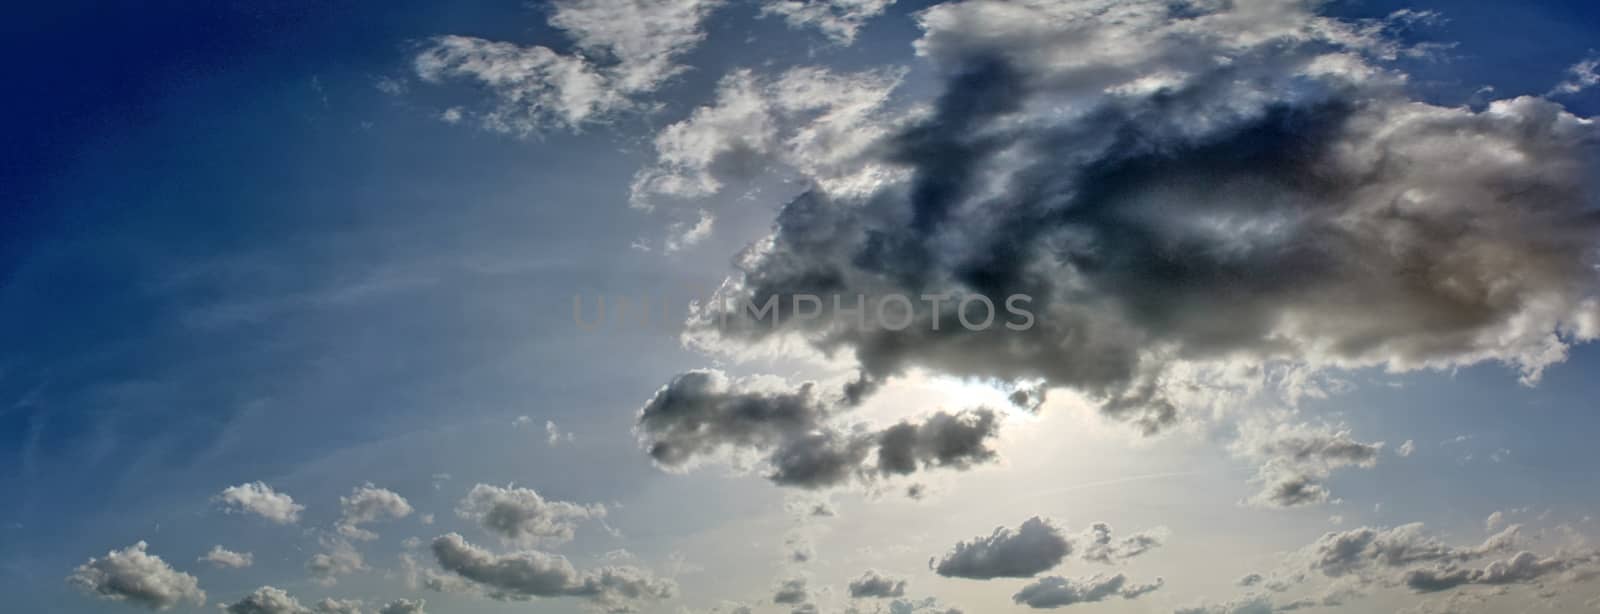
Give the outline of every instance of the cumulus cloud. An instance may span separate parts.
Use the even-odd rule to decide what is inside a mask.
[[[1551,90],[1550,95],[1569,95],[1578,93],[1600,84],[1600,57],[1589,57],[1575,64],[1567,69],[1567,78],[1557,85]]]
[[[411,506],[401,495],[389,490],[375,487],[370,482],[360,487],[355,488],[350,496],[340,498],[342,514],[336,526],[337,531],[342,535],[351,539],[368,540],[376,539],[378,534],[359,528],[361,524],[383,520],[404,518],[414,512]]]
[[[985,408],[954,414],[939,411],[920,424],[901,422],[880,433],[877,460],[879,470],[885,473],[906,474],[914,473],[920,466],[964,468],[994,460],[998,456],[986,443],[997,434],[998,416],[993,410]]]
[[[1513,525],[1487,539],[1479,545],[1466,547],[1452,546],[1429,534],[1422,523],[1411,523],[1389,528],[1361,527],[1347,531],[1326,533],[1306,549],[1311,569],[1333,578],[1375,570],[1401,568],[1421,564],[1447,564],[1468,561],[1511,549],[1515,546],[1521,527]]]
[[[941,4],[918,14],[925,33],[916,46],[946,81],[933,106],[864,150],[904,177],[853,193],[818,187],[783,206],[772,233],[737,257],[737,271],[710,304],[788,304],[794,295],[865,296],[869,316],[887,296],[1029,296],[1033,320],[1026,330],[931,325],[955,320],[954,305],[917,302],[910,327],[846,317],[826,304],[822,318],[789,318],[772,327],[748,314],[699,313],[686,337],[698,348],[729,352],[794,337],[831,356],[852,356],[871,381],[919,368],[962,376],[1072,388],[1095,400],[1105,412],[1152,433],[1176,421],[1188,390],[1208,385],[1210,369],[1290,363],[1314,370],[1380,367],[1397,371],[1497,362],[1512,366],[1531,385],[1574,344],[1600,335],[1600,310],[1592,238],[1600,218],[1589,206],[1595,125],[1535,96],[1490,102],[1486,108],[1442,107],[1408,98],[1389,59],[1425,52],[1394,42],[1391,32],[1417,14],[1374,20],[1344,20],[1317,15],[1316,3],[968,0]],[[1316,472],[1273,471],[1263,503],[1304,504],[1329,498]]]
[[[338,576],[347,575],[367,568],[363,556],[349,542],[342,539],[322,539],[321,544],[327,551],[315,554],[307,560],[305,567],[316,582],[324,586],[336,585]]]
[[[1582,566],[1592,566],[1600,562],[1600,554],[1592,552],[1576,553],[1563,553],[1553,556],[1543,557],[1527,551],[1522,551],[1508,559],[1493,561],[1483,568],[1469,569],[1453,565],[1408,570],[1402,577],[1404,585],[1416,592],[1434,592],[1446,590],[1469,584],[1494,585],[1523,584],[1536,582],[1552,574]]]
[[[872,146],[890,131],[893,121],[885,115],[886,102],[903,77],[900,71],[878,70],[841,74],[822,67],[793,68],[775,77],[764,77],[748,70],[736,71],[720,79],[714,102],[696,109],[687,118],[666,127],[654,137],[655,162],[636,173],[631,189],[631,202],[637,208],[650,208],[661,197],[685,200],[700,199],[720,192],[728,182],[748,181],[770,170],[787,171],[834,192],[859,192],[873,187],[889,173],[884,165],[870,158]]]
[[[1082,603],[1090,603],[1102,601],[1112,597],[1121,597],[1125,599],[1133,599],[1159,589],[1165,582],[1159,578],[1148,584],[1130,584],[1125,576],[1121,573],[1110,576],[1099,575],[1083,580],[1074,580],[1056,576],[1045,577],[1025,586],[1013,596],[1013,602],[1037,609],[1057,608]]]
[[[782,582],[775,591],[773,598],[774,604],[797,605],[806,602],[808,598],[807,580],[803,578],[794,578]]]
[[[670,470],[685,470],[706,461],[723,461],[738,465],[759,464],[775,484],[813,489],[831,487],[880,476],[905,475],[926,467],[962,470],[994,460],[996,455],[986,443],[998,434],[998,414],[984,407],[955,413],[938,412],[919,423],[903,422],[878,432],[864,425],[841,426],[835,418],[841,398],[824,399],[812,382],[793,387],[771,378],[732,379],[718,370],[698,370],[682,374],[658,391],[640,410],[635,430],[641,443],[657,464]]]
[[[221,605],[221,610],[227,614],[312,614],[312,610],[301,605],[299,601],[281,589],[269,586],[263,586],[236,602]]]
[[[202,562],[206,562],[218,568],[245,568],[253,565],[253,556],[250,552],[240,553],[228,550],[219,545],[215,545],[209,552],[198,559]]]
[[[458,517],[476,522],[486,531],[508,542],[530,545],[541,543],[563,543],[572,539],[577,525],[585,520],[605,518],[606,508],[599,504],[585,505],[562,501],[547,500],[534,490],[509,486],[504,487],[476,484],[456,507]]]
[[[362,614],[363,602],[358,600],[344,600],[329,598],[324,598],[315,604],[313,611],[317,614]]]
[[[527,46],[466,36],[448,35],[435,38],[414,59],[414,70],[423,81],[466,80],[481,86],[495,97],[494,104],[477,115],[481,124],[490,130],[521,135],[535,134],[550,125],[575,130],[637,105],[636,96],[653,91],[686,68],[676,63],[678,57],[698,44],[705,36],[700,26],[707,15],[721,4],[721,0],[675,0],[663,2],[638,2],[631,0],[561,0],[553,3],[549,24],[566,32],[581,53],[561,53],[544,46]]]
[[[1363,443],[1352,438],[1348,430],[1331,427],[1279,422],[1273,424],[1258,421],[1242,424],[1238,438],[1230,447],[1235,454],[1261,463],[1255,480],[1262,485],[1262,490],[1250,499],[1251,503],[1263,506],[1285,508],[1326,502],[1330,497],[1330,491],[1320,483],[1336,469],[1347,467],[1371,468],[1376,465],[1383,447],[1382,443]]]
[[[854,42],[857,33],[867,20],[883,13],[894,0],[767,0],[762,7],[762,13],[781,16],[790,26],[797,28],[815,28],[834,42],[843,45],[849,45]]]
[[[891,598],[904,596],[907,580],[885,576],[874,570],[868,570],[860,577],[848,583],[848,592],[852,598]]]
[[[287,494],[277,492],[262,482],[258,481],[225,488],[212,499],[219,502],[228,513],[248,513],[260,516],[278,524],[292,524],[298,522],[301,513],[306,507],[297,503]]]
[[[1014,531],[1006,527],[997,527],[991,535],[957,543],[953,549],[935,562],[930,560],[930,566],[941,576],[975,579],[1010,578],[1027,578],[1048,570],[1061,563],[1072,550],[1072,545],[1062,531],[1047,520],[1035,516],[1025,521]]]
[[[426,600],[397,599],[386,604],[377,611],[377,614],[426,614],[425,608],[426,604]]]
[[[1081,546],[1081,556],[1084,560],[1107,564],[1114,564],[1143,554],[1162,545],[1166,534],[1165,528],[1134,533],[1120,538],[1114,538],[1112,528],[1108,523],[1100,522],[1091,525],[1084,536],[1080,537],[1078,541]]]
[[[102,558],[91,557],[87,562],[77,567],[67,579],[69,583],[103,600],[120,601],[155,610],[166,610],[185,602],[203,606],[207,597],[194,576],[175,570],[160,557],[147,553],[147,542],[140,541],[124,549],[110,551]]]
[[[434,539],[431,548],[438,565],[446,571],[483,588],[492,599],[520,601],[538,597],[576,597],[586,599],[603,608],[612,609],[624,608],[643,601],[654,601],[671,597],[676,591],[676,584],[669,580],[657,579],[646,571],[630,566],[608,566],[588,571],[579,571],[565,557],[533,550],[498,555],[467,542],[459,534],[451,533]]]

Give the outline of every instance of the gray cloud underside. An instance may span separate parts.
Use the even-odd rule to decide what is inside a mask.
[[[1013,596],[1013,602],[1037,609],[1057,608],[1076,604],[1098,602],[1114,597],[1134,599],[1159,589],[1165,582],[1159,578],[1148,584],[1130,584],[1125,576],[1121,573],[1110,576],[1096,576],[1083,580],[1076,580],[1055,576],[1046,577],[1025,586]]]
[[[603,608],[612,609],[626,608],[635,603],[664,599],[675,595],[677,585],[670,580],[658,579],[642,569],[624,566],[608,566],[586,571],[577,570],[565,557],[532,550],[503,554],[496,554],[467,542],[459,534],[451,533],[435,538],[431,547],[435,560],[443,570],[476,584],[493,599],[518,601],[539,597],[575,597],[589,600]]]
[[[1383,366],[1399,370],[1499,361],[1514,366],[1531,383],[1569,347],[1600,334],[1593,239],[1600,216],[1590,205],[1596,131],[1592,123],[1534,96],[1493,102],[1483,110],[1429,105],[1406,97],[1403,76],[1382,66],[1389,58],[1414,52],[1387,39],[1384,21],[1346,22],[1314,15],[1309,3],[1013,2],[970,0],[923,12],[919,50],[947,75],[945,89],[924,118],[879,143],[880,157],[910,177],[862,196],[811,191],[784,206],[769,238],[749,248],[721,299],[789,302],[795,294],[883,296],[936,294],[1029,295],[1037,323],[1026,332],[956,327],[950,301],[936,314],[919,302],[915,325],[899,331],[847,318],[791,319],[778,330],[742,315],[726,325],[712,316],[693,322],[688,338],[706,348],[755,344],[776,334],[798,335],[823,351],[852,353],[869,378],[883,378],[916,366],[954,374],[1071,387],[1099,399],[1104,410],[1155,431],[1176,418],[1173,363],[1293,361],[1325,367]],[[1321,499],[1310,484],[1285,484],[1276,499]]]
[[[863,426],[841,427],[836,419],[843,405],[839,400],[825,400],[811,383],[792,388],[731,380],[720,371],[702,370],[681,374],[652,397],[639,412],[636,432],[649,455],[662,467],[684,470],[703,460],[752,456],[767,467],[767,477],[777,484],[805,488],[825,488],[880,476],[907,475],[923,469],[940,468],[962,470],[994,460],[998,455],[987,445],[998,433],[999,415],[991,409],[981,408],[952,413],[938,412],[919,422],[901,422],[878,432]]]
[[[1005,527],[997,527],[991,535],[957,543],[953,549],[935,562],[930,561],[930,565],[940,576],[976,579],[1013,578],[1026,578],[1048,570],[1061,563],[1072,550],[1072,544],[1059,528],[1038,516],[1025,521],[1014,531]]]

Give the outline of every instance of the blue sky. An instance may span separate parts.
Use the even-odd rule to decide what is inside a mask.
[[[253,590],[275,586],[310,608],[322,598],[361,599],[367,609],[425,599],[428,611],[1027,611],[1022,585],[1055,576],[1084,591],[1114,574],[1127,573],[1116,597],[1060,605],[1075,612],[1266,612],[1340,590],[1359,596],[1317,606],[1328,611],[1507,612],[1519,600],[1593,609],[1596,6],[1581,2],[1153,2],[1118,25],[1055,9],[1099,2],[1020,4],[1039,14],[1012,22],[996,1],[815,3],[833,12],[808,20],[779,2],[242,3],[19,8],[0,41],[13,62],[0,161],[0,584],[12,604],[0,610],[105,612],[145,607],[199,612],[246,601]],[[709,330],[683,318],[682,298],[814,290],[801,264],[843,268],[841,285],[880,293],[901,264],[862,244],[811,251],[798,237],[874,229],[887,246],[906,239],[890,208],[899,188],[942,172],[901,134],[1064,129],[1083,144],[1055,152],[1064,166],[1091,151],[1107,99],[1133,116],[1162,97],[1234,70],[1196,109],[1164,107],[1147,139],[1175,172],[1245,172],[1184,164],[1217,127],[1321,95],[1372,110],[1427,108],[1483,150],[1461,150],[1459,169],[1419,148],[1437,133],[1420,129],[1388,145],[1423,171],[1331,197],[1352,214],[1368,211],[1374,194],[1521,185],[1486,210],[1467,195],[1443,227],[1488,247],[1455,260],[1437,242],[1416,249],[1448,289],[1475,274],[1499,280],[1485,300],[1441,310],[1405,288],[1320,272],[1321,259],[1288,271],[1304,285],[1154,278],[1170,271],[1113,259],[1054,274],[1086,281],[1095,317],[1139,330],[1141,359],[1128,380],[1102,381],[1005,353],[1018,347],[787,328],[783,336]],[[764,479],[799,436],[774,434],[779,450],[730,439],[676,465],[643,449],[674,435],[641,420],[650,410],[719,412],[715,398],[768,403],[810,379],[820,391],[866,376],[880,387],[858,408],[822,408],[812,435],[851,436],[987,406],[1003,418],[965,457],[927,456],[909,475],[855,475],[829,484]],[[580,574],[621,568],[675,587],[641,599],[565,588],[547,595],[447,565],[442,535],[461,534],[489,557],[537,552],[569,558]],[[1464,552],[1512,523],[1524,525],[1514,547],[1340,575],[1303,567],[1325,534],[1425,523],[1425,533]],[[1073,554],[1024,577],[977,579],[942,572],[929,559],[1038,515],[1070,538]],[[205,601],[96,593],[65,580],[139,541],[205,592]],[[571,522],[572,535],[511,539],[466,509],[470,491],[535,492],[546,501],[605,507],[604,515],[564,520],[530,508],[527,521]],[[960,80],[972,58],[1001,57],[1034,82],[1018,93],[1018,109],[968,125],[940,114],[974,91],[982,105],[1007,102]],[[573,297],[671,297],[673,322],[647,330],[625,324],[585,331],[572,322]],[[1245,242],[1299,198],[1219,180],[1221,233]],[[1550,572],[1493,583],[1480,576],[1443,591],[1408,590],[1405,572],[1484,569],[1519,552],[1548,557]],[[950,254],[984,253],[980,234],[1031,191],[952,206],[961,222],[926,243]],[[340,534],[341,500],[368,483],[406,500],[407,512],[373,517],[369,541]],[[1144,531],[1163,545],[1109,563],[1083,561],[1090,523],[1106,522],[1121,536]],[[218,499],[225,488],[261,481],[305,507],[294,523]],[[563,83],[561,72],[502,78],[544,45],[554,66],[601,74],[600,94]],[[1146,436],[1144,408],[1117,412],[1150,375],[1177,411]],[[704,407],[672,409],[681,375],[714,372],[727,382]],[[847,587],[868,569],[909,581],[902,595],[852,598]],[[1259,497],[1289,470],[1322,493],[1277,506]],[[1240,342],[1233,326],[1267,311],[1304,325]],[[1086,51],[1071,48],[1073,28],[1147,28]],[[1202,36],[1167,29],[1191,13],[1243,16]],[[254,554],[249,568],[226,568],[197,560],[214,546]],[[1050,145],[1019,137],[1031,150],[983,155],[992,175]],[[354,569],[317,575],[313,555],[356,550]],[[1236,581],[1248,573],[1308,577],[1279,592]],[[1043,407],[1012,406],[1005,395],[1021,387],[1049,390]],[[1304,24],[1384,24],[1343,40]],[[929,255],[929,274],[945,282],[980,283]],[[826,215],[791,204],[808,191],[830,197]],[[806,597],[786,604],[776,590],[805,578]],[[1341,56],[1361,68],[1317,69],[1311,58]],[[1566,225],[1524,212],[1547,206],[1573,215]],[[1531,170],[1495,166],[1513,148]],[[867,358],[881,351],[899,361],[879,372]],[[1278,42],[1249,39],[1246,25],[1272,31]],[[1128,594],[1126,587],[1161,577],[1160,589]],[[830,233],[804,225],[839,215]],[[1283,273],[1251,259],[1245,273]]]

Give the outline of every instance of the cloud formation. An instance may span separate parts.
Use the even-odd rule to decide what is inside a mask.
[[[222,505],[227,513],[248,513],[257,515],[278,524],[296,524],[305,506],[296,503],[288,494],[277,492],[262,482],[259,481],[228,487],[215,496],[214,500]]]
[[[413,509],[406,499],[393,491],[376,487],[369,483],[354,489],[350,496],[340,498],[342,515],[335,526],[339,534],[352,539],[363,540],[372,540],[378,538],[378,534],[359,528],[361,524],[383,520],[404,518],[412,513]]]
[[[991,535],[957,543],[953,549],[935,562],[930,560],[930,567],[941,576],[974,579],[1013,578],[1027,578],[1048,570],[1061,563],[1072,550],[1072,544],[1060,529],[1047,520],[1035,516],[1025,521],[1014,531],[1006,527],[997,527]]]
[[[486,531],[508,542],[529,545],[544,543],[558,544],[570,541],[578,524],[585,520],[605,518],[606,508],[598,504],[584,505],[569,502],[548,500],[532,489],[476,484],[456,507],[458,517],[476,522]]]
[[[437,37],[413,59],[416,76],[431,83],[457,79],[473,82],[494,95],[495,103],[476,116],[483,127],[494,131],[526,136],[552,126],[575,130],[636,106],[636,97],[653,91],[686,68],[676,62],[678,57],[698,44],[706,35],[700,26],[708,14],[723,3],[719,0],[675,0],[660,2],[638,2],[631,0],[560,0],[553,2],[548,24],[566,32],[580,52],[561,53],[544,46],[527,46],[466,36],[450,35]]]
[[[216,545],[208,552],[197,560],[209,563],[217,568],[247,568],[253,564],[253,556],[250,552],[240,553],[227,550],[220,545]]]
[[[1316,369],[1376,367],[1397,371],[1497,362],[1513,366],[1530,385],[1572,345],[1600,335],[1600,310],[1592,238],[1600,218],[1588,205],[1596,131],[1593,123],[1535,96],[1494,101],[1481,110],[1438,106],[1408,98],[1389,60],[1427,52],[1395,42],[1390,32],[1423,16],[1404,12],[1382,20],[1342,20],[1316,15],[1314,3],[1253,2],[1210,3],[969,0],[938,5],[918,14],[925,33],[916,48],[945,77],[944,91],[927,112],[868,149],[903,176],[859,195],[817,188],[783,206],[772,233],[738,257],[738,274],[721,290],[721,304],[788,302],[795,294],[866,296],[870,305],[890,295],[1029,296],[1037,319],[1027,331],[931,326],[935,318],[953,319],[952,308],[917,305],[912,327],[901,329],[826,314],[773,327],[743,315],[726,324],[708,312],[693,323],[688,339],[714,352],[753,347],[777,336],[798,337],[825,354],[853,356],[871,381],[919,368],[955,375],[1072,388],[1097,400],[1104,411],[1153,433],[1177,420],[1187,390],[1207,385],[1208,367],[1289,363]],[[1314,473],[1275,475],[1262,501],[1301,505],[1327,498]]]
[[[1254,421],[1241,424],[1239,438],[1230,446],[1234,454],[1261,463],[1255,480],[1263,489],[1250,499],[1250,503],[1266,507],[1285,508],[1323,503],[1329,500],[1330,492],[1322,483],[1334,470],[1347,467],[1371,468],[1377,465],[1384,443],[1362,443],[1352,438],[1350,431],[1333,427],[1281,422],[1272,423]]]
[[[124,549],[110,551],[102,558],[91,557],[87,562],[77,567],[67,579],[70,584],[103,600],[120,601],[154,610],[166,610],[185,602],[200,606],[205,604],[206,596],[194,576],[175,570],[160,557],[147,553],[147,542],[140,541]]]
[[[907,580],[888,577],[874,570],[868,570],[860,577],[848,583],[848,594],[853,598],[884,598],[903,597],[907,586]]]
[[[681,374],[657,392],[640,410],[635,431],[643,447],[659,465],[670,470],[685,470],[707,461],[723,461],[739,466],[755,464],[766,470],[765,477],[779,485],[813,489],[845,485],[853,481],[912,474],[920,470],[937,468],[961,470],[992,461],[998,456],[987,444],[998,435],[999,415],[986,407],[953,413],[938,412],[920,422],[903,422],[879,431],[864,425],[842,425],[837,415],[842,398],[824,399],[812,382],[794,388],[772,378],[732,379],[718,370],[698,370]]]
[[[1130,584],[1125,576],[1121,573],[1110,576],[1099,575],[1083,580],[1074,580],[1056,576],[1045,577],[1025,586],[1013,596],[1013,602],[1037,609],[1057,608],[1076,604],[1097,602],[1119,596],[1125,599],[1133,599],[1159,589],[1165,582],[1159,578],[1148,584]]]
[[[432,540],[431,550],[440,568],[484,589],[492,599],[520,601],[538,597],[580,597],[608,609],[623,608],[639,602],[665,599],[675,594],[677,585],[670,580],[658,579],[642,569],[625,566],[608,566],[589,571],[579,571],[565,557],[533,550],[500,555],[470,544],[458,534],[450,533]]]
[[[836,43],[847,46],[853,43],[858,31],[867,20],[883,13],[895,0],[766,0],[762,8],[763,14],[779,15],[791,26],[797,28],[815,28]]]

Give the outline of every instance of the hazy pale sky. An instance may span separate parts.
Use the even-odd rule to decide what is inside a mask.
[[[8,612],[224,611],[233,614],[580,612],[945,614],[1036,611],[1187,614],[1600,611],[1600,453],[1594,445],[1600,327],[1599,176],[1600,8],[1584,2],[1221,0],[561,0],[545,3],[173,3],[19,7],[0,40],[13,66],[0,180],[0,584]],[[997,306],[993,326],[959,325],[979,296]],[[909,326],[890,326],[874,307],[904,295]],[[709,309],[773,300],[777,318]],[[795,316],[798,297],[818,297],[816,317]],[[1006,328],[1014,295],[1029,325]]]

